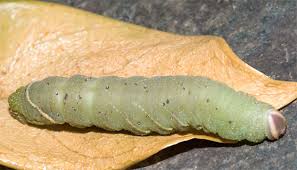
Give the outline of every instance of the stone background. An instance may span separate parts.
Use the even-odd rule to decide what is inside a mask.
[[[160,30],[179,34],[192,35],[216,35],[224,37],[231,46],[234,51],[246,62],[258,70],[275,79],[284,80],[297,81],[297,0],[46,0],[48,1],[61,3],[79,8],[117,19]],[[213,143],[208,141],[194,140],[184,142],[166,149],[131,168],[134,169],[297,169],[297,103],[293,102],[282,110],[288,121],[288,130],[284,137],[275,142],[266,141],[260,144],[256,145],[247,144],[243,143],[231,146]]]

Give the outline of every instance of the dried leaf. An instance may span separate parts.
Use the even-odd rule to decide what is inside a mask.
[[[118,21],[75,9],[53,4],[37,2],[11,2],[0,2],[0,99],[0,163],[15,168],[44,169],[83,169],[91,168],[102,169],[122,169],[142,160],[163,149],[174,144],[194,138],[220,142],[229,142],[208,134],[177,134],[169,136],[149,136],[143,137],[117,133],[106,133],[93,128],[81,130],[73,129],[69,127],[47,128],[39,128],[21,124],[9,115],[8,110],[7,97],[18,87],[34,80],[41,79],[51,75],[57,75],[68,76],[74,74],[81,74],[93,76],[112,75],[123,76],[142,75],[146,76],[161,75],[202,75],[225,83],[234,88],[255,96],[260,100],[271,104],[277,108],[281,108],[292,101],[297,97],[297,83],[273,80],[249,66],[238,58],[222,38],[211,36],[186,36],[176,35],[149,29]]]

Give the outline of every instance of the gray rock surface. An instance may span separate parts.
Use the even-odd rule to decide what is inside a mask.
[[[284,80],[297,81],[297,0],[202,0],[198,1],[192,0],[102,0],[46,0],[48,1],[57,2],[80,8],[117,19],[137,24],[156,29],[179,34],[194,35],[199,35],[203,34],[216,35],[224,37],[236,53],[246,62],[258,70],[275,79]],[[245,143],[237,144],[232,146],[228,145],[218,144],[207,141],[195,140],[184,142],[166,149],[133,167],[136,169],[297,169],[297,103],[293,102],[282,110],[288,121],[288,130],[284,137],[275,142],[266,141],[257,145],[253,145]]]

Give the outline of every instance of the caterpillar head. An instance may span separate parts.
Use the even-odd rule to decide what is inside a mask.
[[[15,92],[9,96],[8,101],[9,105],[9,109],[12,116],[21,122],[24,123],[28,122],[29,123],[40,125],[52,124],[53,123],[42,115],[38,109],[34,108],[27,99],[26,96],[26,91],[27,87],[20,87],[20,88],[15,91],[17,92]]]

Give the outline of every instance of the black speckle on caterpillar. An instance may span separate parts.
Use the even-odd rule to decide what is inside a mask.
[[[76,75],[69,78],[61,77],[49,77],[43,80],[31,83],[28,85],[19,89],[9,97],[9,103],[11,112],[18,118],[29,123],[41,125],[52,124],[62,124],[66,123],[76,127],[85,127],[96,126],[100,128],[112,131],[117,131],[126,130],[137,135],[148,135],[154,132],[162,135],[193,130],[202,130],[206,132],[216,134],[226,139],[235,140],[247,140],[253,142],[260,142],[266,138],[273,139],[277,139],[285,132],[286,126],[286,121],[284,117],[270,105],[262,102],[258,101],[253,97],[241,92],[237,92],[224,84],[209,79],[204,77],[190,76],[173,76],[141,77],[137,76],[125,78],[112,76],[95,78]]]

